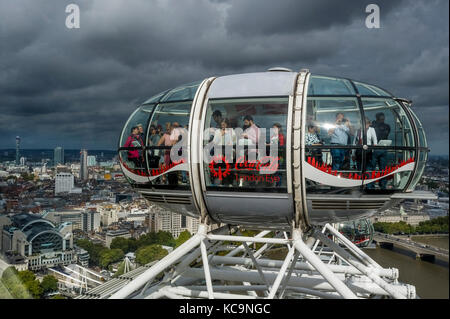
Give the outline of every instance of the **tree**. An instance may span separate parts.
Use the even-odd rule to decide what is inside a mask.
[[[67,298],[59,294],[55,295],[50,299],[67,299]]]
[[[41,287],[42,287],[44,293],[55,291],[58,289],[58,280],[52,275],[48,275],[44,277],[41,283]]]
[[[157,243],[158,239],[157,234],[153,232],[140,236],[138,240],[137,241],[137,249],[141,247],[142,247]]]
[[[157,244],[164,245],[168,246],[175,247],[176,243],[174,238],[173,237],[170,232],[160,231],[159,230],[156,234],[157,238]]]
[[[189,231],[185,230],[186,231],[181,232],[179,236],[175,241],[176,242],[176,246],[174,247],[177,247],[184,243],[186,241],[191,237],[191,235]]]
[[[27,289],[35,299],[37,299],[41,298],[43,291],[43,290],[38,280],[34,280],[32,281],[28,281],[24,283]]]
[[[18,274],[19,279],[24,283],[31,281],[34,281],[36,278],[34,273],[29,270],[25,270],[23,271],[19,271]]]
[[[122,250],[120,249],[106,249],[101,252],[100,257],[100,265],[102,268],[106,268],[111,264],[120,260],[124,258],[124,254]]]
[[[124,273],[125,269],[125,261],[123,261],[119,266],[117,271],[114,273],[113,278],[116,278],[120,276]]]
[[[128,251],[131,252],[135,252],[137,250],[138,246],[138,241],[134,238],[129,238],[128,241]]]
[[[121,237],[117,237],[113,239],[110,245],[110,248],[113,249],[121,249],[124,253],[128,253],[129,251],[129,243],[128,239]]]
[[[90,259],[89,263],[93,266],[99,266],[100,264],[100,260],[102,252],[107,250],[109,249],[101,244],[95,244],[90,241],[87,239],[80,239],[76,242],[77,246],[78,246],[84,249],[89,253]]]
[[[35,274],[29,270],[25,270],[23,271],[19,271],[17,275],[20,280],[29,292],[35,299],[39,299],[41,296],[43,292],[43,290],[40,284],[39,280],[37,280]]]
[[[139,248],[136,253],[136,260],[139,264],[144,265],[153,261],[158,260],[162,258],[168,254],[167,250],[163,249],[161,245],[153,244],[151,245]]]

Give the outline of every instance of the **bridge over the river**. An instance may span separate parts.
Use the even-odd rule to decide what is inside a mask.
[[[407,250],[411,251],[415,253],[417,258],[421,258],[425,260],[434,260],[434,258],[438,258],[449,262],[449,251],[441,248],[425,244],[419,243],[404,237],[395,236],[377,232],[374,232],[373,239],[381,246],[392,248],[394,245]]]

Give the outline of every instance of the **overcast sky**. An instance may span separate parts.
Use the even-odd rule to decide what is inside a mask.
[[[185,0],[181,1],[117,0],[0,0],[0,148],[14,148],[16,135],[22,136],[22,148],[53,148],[60,145],[66,148],[116,149],[118,136],[127,118],[140,102],[163,90],[207,77],[236,73],[262,71],[274,66],[282,66],[297,70],[308,68],[313,73],[348,77],[384,87],[399,97],[405,97],[414,100],[413,108],[423,122],[432,154],[449,154],[449,148],[449,23],[449,1],[425,0],[421,1],[371,0],[346,1],[326,0],[276,0]],[[381,29],[365,28],[365,6],[371,3],[379,4],[381,12]],[[81,12],[80,29],[67,29],[65,7],[71,3],[78,4]]]

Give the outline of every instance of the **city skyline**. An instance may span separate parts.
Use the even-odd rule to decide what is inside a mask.
[[[413,100],[413,109],[423,123],[432,155],[448,155],[448,1],[379,1],[381,29],[368,29],[365,25],[365,4],[355,0],[338,3],[331,1],[291,1],[255,3],[251,1],[209,1],[174,3],[138,1],[132,6],[117,4],[111,5],[106,1],[78,1],[82,23],[79,29],[66,29],[65,3],[38,3],[22,0],[14,3],[6,1],[0,2],[0,38],[5,44],[0,61],[0,67],[6,76],[0,77],[0,149],[13,148],[15,135],[21,136],[21,148],[53,148],[61,144],[66,149],[116,149],[119,135],[129,115],[144,100],[164,90],[207,77],[236,73],[263,71],[275,66],[284,66],[297,71],[305,67],[315,74],[346,77],[381,86],[398,96]],[[256,5],[258,9],[249,20],[248,13]]]

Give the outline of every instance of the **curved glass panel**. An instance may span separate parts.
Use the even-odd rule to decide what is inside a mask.
[[[411,183],[408,188],[408,191],[413,191],[420,180],[423,174],[426,164],[428,156],[428,152],[426,151],[420,151],[419,157],[418,157],[416,174],[415,174]]]
[[[415,151],[409,150],[369,149],[366,153],[367,163],[365,175],[366,179],[375,181],[364,184],[365,192],[369,193],[374,192],[384,191],[403,190],[405,187],[414,169]]]
[[[410,114],[411,113],[415,123],[418,131],[419,147],[428,147],[426,137],[424,132],[423,127],[421,123],[418,118],[412,110],[410,110]]]
[[[249,192],[287,192],[286,169],[285,155],[286,151],[286,131],[288,107],[288,97],[284,98],[262,98],[209,100],[205,121],[204,144],[204,171],[207,190],[213,190]]]
[[[386,146],[400,146],[415,147],[414,140],[414,136],[411,124],[406,113],[400,105],[399,103],[392,99],[363,98],[362,101],[366,118],[370,121],[370,126],[373,130],[369,128],[366,134],[369,136],[371,131],[376,133],[376,138],[373,138],[371,145]]]
[[[173,89],[168,92],[160,101],[161,102],[179,101],[188,100],[193,100],[196,92],[201,82],[202,81],[198,81],[193,83],[192,83],[181,86]]]
[[[338,224],[338,231],[343,234],[356,245],[360,247],[365,247],[369,246],[372,241],[374,229],[371,221],[367,219],[361,219],[353,221],[347,222],[342,222]]]
[[[308,97],[307,104],[305,130],[305,153],[306,167],[304,171],[306,179],[306,188],[308,193],[332,193],[353,192],[362,186],[362,179],[357,180],[355,176],[362,177],[362,152],[357,146],[356,133],[361,129],[361,118],[359,106],[356,98],[336,97]],[[339,187],[338,178],[340,178],[347,187]]]
[[[62,244],[62,239],[60,235],[52,232],[46,232],[36,236],[31,242],[32,246],[32,254],[47,253],[47,252],[56,251],[62,250],[63,245]]]
[[[317,136],[321,145],[355,145],[355,132],[361,128],[361,117],[360,112],[356,98],[328,98],[308,98],[307,104],[306,127],[306,145],[314,144],[308,138],[314,132]],[[314,130],[307,128],[314,125]]]
[[[353,81],[360,95],[365,96],[392,96],[391,94],[373,85],[371,85],[359,82]]]
[[[343,79],[313,75],[310,79],[308,91],[308,95],[353,95],[357,95],[353,88],[349,80]]]
[[[153,186],[163,186],[164,188],[173,189],[186,188],[189,184],[189,176],[187,164],[187,149],[188,129],[190,113],[192,105],[191,101],[186,102],[162,103],[157,105],[151,119],[147,142],[147,157],[149,172],[148,171],[149,179]]]
[[[167,89],[166,91],[159,93],[158,94],[153,96],[144,102],[143,104],[147,104],[158,103],[163,96],[169,91]]]
[[[130,117],[125,126],[119,142],[120,143],[119,147],[127,148],[119,151],[119,159],[124,167],[130,172],[135,175],[145,175],[146,169],[144,148],[147,134],[148,121],[154,107],[154,104],[144,105],[138,108]],[[145,183],[149,180],[140,177],[138,178],[134,178],[132,182]],[[133,175],[124,174],[128,179]]]
[[[415,149],[414,136],[412,126],[406,113],[401,105],[393,99],[379,98],[363,98],[362,100],[365,116],[366,128],[365,132],[368,149],[365,153],[366,170],[365,174],[366,178],[374,180],[374,182],[365,184],[364,188],[367,193],[382,191],[403,190],[407,183],[411,174],[414,169]],[[412,149],[404,150],[396,150],[395,147],[409,147]]]

